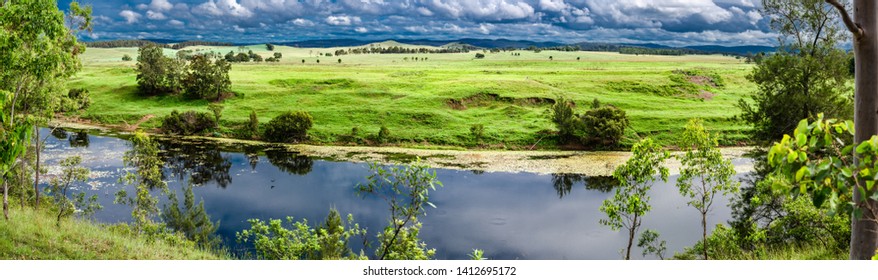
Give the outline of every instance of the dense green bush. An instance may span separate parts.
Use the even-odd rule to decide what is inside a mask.
[[[70,89],[66,98],[61,98],[59,112],[69,112],[78,110],[87,109],[90,105],[91,101],[90,97],[89,90],[84,88],[74,88]]]
[[[629,121],[624,111],[613,106],[605,106],[599,108],[588,110],[581,118],[582,124],[584,131],[582,142],[588,144],[594,144],[606,146],[614,146],[621,140],[624,135],[625,129],[629,126]]]
[[[193,135],[202,133],[210,129],[216,128],[217,124],[214,117],[211,114],[203,112],[188,111],[183,113],[174,110],[171,114],[163,119],[161,128],[165,133],[169,133],[183,135]]]
[[[382,126],[379,131],[377,135],[376,139],[379,144],[383,144],[389,141],[391,136],[389,130],[386,126]]]
[[[306,112],[298,111],[300,112],[288,112],[280,115],[268,122],[265,126],[263,134],[263,139],[272,142],[295,143],[303,141],[307,139],[307,131],[312,127],[313,123],[311,115]]]
[[[246,128],[246,129],[249,134],[248,138],[249,137],[251,138],[259,134],[259,121],[255,110],[252,110],[249,116],[249,121]]]

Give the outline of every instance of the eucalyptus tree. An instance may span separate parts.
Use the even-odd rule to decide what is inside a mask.
[[[708,260],[707,225],[707,215],[711,210],[717,195],[726,195],[737,192],[740,184],[732,178],[735,174],[735,169],[730,160],[723,158],[721,151],[717,148],[718,144],[716,138],[705,130],[700,119],[693,119],[686,125],[679,145],[684,152],[680,159],[682,165],[677,182],[677,186],[681,194],[689,199],[687,204],[697,209],[701,215],[703,258]]]
[[[0,50],[0,66],[0,92],[11,97],[11,102],[5,102],[3,112],[9,115],[8,124],[20,124],[19,118],[23,118],[33,125],[36,156],[34,188],[36,193],[35,202],[38,208],[40,199],[39,184],[40,173],[39,169],[41,144],[38,127],[51,117],[61,95],[64,91],[66,81],[82,67],[78,58],[85,50],[85,45],[77,42],[77,32],[91,30],[91,6],[80,6],[78,2],[71,2],[67,16],[58,9],[56,1],[42,0],[26,0],[24,1],[0,1]]]
[[[878,133],[878,3],[870,0],[854,0],[851,9],[854,13],[852,18],[846,6],[836,0],[825,0],[832,6],[837,9],[840,17],[853,38],[853,45],[855,57],[855,80],[854,84],[855,92],[854,108],[855,112],[854,120],[856,129],[854,139],[855,143],[861,143],[868,140]],[[878,244],[878,219],[874,212],[868,211],[865,216],[852,218],[850,259],[867,259],[875,255]],[[878,200],[874,199],[875,189],[862,193],[854,188],[852,192],[853,202],[861,209],[873,209],[878,208]]]
[[[628,231],[628,241],[625,253],[625,259],[629,260],[634,239],[645,215],[651,210],[649,192],[656,178],[666,182],[669,175],[668,167],[663,166],[663,162],[670,157],[669,153],[651,139],[647,138],[632,146],[632,156],[625,163],[617,167],[613,175],[619,182],[620,186],[616,188],[614,196],[603,201],[600,211],[606,214],[608,218],[599,220],[600,224],[608,226],[615,231],[624,228]]]

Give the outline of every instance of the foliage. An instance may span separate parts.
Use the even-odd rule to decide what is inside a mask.
[[[584,129],[583,143],[590,143],[605,146],[613,146],[617,145],[624,135],[625,130],[629,125],[629,121],[624,111],[613,106],[606,106],[590,110],[581,116],[582,126]]]
[[[236,233],[238,243],[252,242],[260,259],[279,260],[324,260],[347,259],[364,259],[365,256],[353,254],[348,246],[349,238],[365,234],[365,230],[360,229],[358,224],[354,223],[352,215],[348,215],[347,225],[341,222],[340,216],[335,209],[331,209],[326,221],[322,226],[315,228],[309,227],[306,220],[296,223],[292,217],[287,217],[286,221],[290,228],[286,228],[282,220],[276,219],[270,219],[267,224],[259,219],[249,219],[251,228]]]
[[[559,139],[561,143],[567,143],[576,139],[575,135],[579,129],[580,124],[576,119],[576,117],[573,111],[573,103],[570,101],[560,97],[552,107],[552,115],[551,119],[558,130]]]
[[[161,214],[162,219],[168,228],[181,233],[189,240],[193,241],[205,248],[215,248],[220,245],[221,241],[216,232],[219,227],[219,222],[215,223],[212,222],[209,215],[205,212],[203,199],[196,206],[193,191],[193,187],[190,183],[184,190],[184,195],[183,208],[179,208],[179,201],[175,192],[170,192],[169,199],[169,203],[165,205],[164,210]]]
[[[124,54],[121,59],[123,60],[121,61],[132,61],[133,59],[130,55],[126,54]]]
[[[231,69],[231,65],[223,59],[217,59],[213,61],[210,57],[206,55],[199,54],[193,56],[190,60],[189,70],[186,75],[184,86],[187,95],[191,98],[211,100],[216,101],[221,99],[226,94],[231,91],[231,81],[228,73]]]
[[[866,198],[875,199],[876,166],[878,161],[878,136],[874,136],[870,139],[861,143],[853,143],[854,125],[851,121],[840,121],[833,119],[824,119],[824,115],[819,115],[815,121],[802,120],[794,131],[793,136],[785,135],[780,142],[775,143],[768,152],[768,161],[773,169],[771,176],[772,189],[783,194],[798,195],[809,195],[815,207],[829,206],[829,214],[850,213],[857,219],[863,218],[869,221],[878,222],[875,217],[878,212]],[[860,193],[861,201],[853,201],[851,197],[853,190]]]
[[[603,201],[599,211],[606,213],[607,219],[600,219],[600,224],[608,226],[615,231],[624,228],[628,231],[628,243],[625,256],[626,260],[630,259],[630,252],[636,233],[642,222],[642,217],[651,210],[649,191],[657,177],[666,182],[669,175],[668,169],[662,163],[671,155],[648,137],[633,146],[631,151],[633,155],[625,163],[617,167],[613,175],[621,184],[615,191],[614,196]]]
[[[219,124],[221,119],[223,110],[224,110],[224,106],[222,104],[212,103],[208,105],[208,110],[212,112],[215,118],[216,123]]]
[[[429,191],[435,190],[437,185],[442,186],[441,182],[437,180],[435,171],[430,171],[427,166],[420,163],[420,157],[414,163],[401,168],[397,167],[383,168],[374,163],[369,164],[372,173],[367,179],[369,183],[358,185],[358,189],[361,194],[366,193],[380,196],[389,203],[391,215],[388,226],[378,235],[379,247],[376,251],[377,258],[382,260],[393,259],[428,259],[435,253],[435,249],[427,249],[425,244],[418,239],[420,227],[417,217],[426,214],[426,206],[436,207],[429,200]]]
[[[249,122],[247,124],[247,130],[251,138],[259,134],[259,121],[255,110],[251,110],[249,118]]]
[[[272,119],[264,126],[263,139],[270,142],[295,143],[307,140],[307,132],[313,125],[311,115],[307,112],[299,111],[297,112],[288,112],[280,115]]]
[[[141,93],[145,95],[174,94],[178,93],[183,89],[180,81],[185,71],[183,62],[165,56],[162,47],[154,44],[150,44],[139,48],[138,53],[136,70],[138,86]]]
[[[214,116],[204,112],[188,111],[180,113],[175,110],[171,112],[171,114],[163,118],[161,128],[163,132],[168,133],[184,135],[193,135],[202,133],[206,131],[217,127],[217,123]]]
[[[684,153],[680,158],[682,166],[680,171],[681,175],[677,180],[677,186],[682,195],[690,199],[687,204],[697,209],[702,217],[701,223],[703,232],[704,251],[703,258],[708,259],[707,226],[706,219],[717,194],[724,195],[738,192],[740,183],[732,179],[736,172],[730,160],[723,158],[721,151],[717,147],[716,137],[705,131],[700,119],[692,119],[687,125],[683,133],[680,146]]]
[[[485,58],[485,54],[481,53],[476,53],[475,56],[476,59],[481,59]]]
[[[68,90],[68,99],[72,101],[74,105],[74,110],[79,110],[88,109],[91,103],[90,93],[88,89],[84,88],[73,88]]]
[[[94,195],[86,200],[84,191],[73,194],[74,198],[72,201],[68,196],[68,191],[73,183],[87,181],[90,171],[88,168],[79,166],[83,160],[79,156],[75,156],[61,160],[62,173],[59,177],[53,178],[50,184],[51,188],[50,191],[58,208],[59,208],[56,221],[60,224],[62,218],[70,216],[76,211],[81,211],[81,216],[89,216],[98,210],[102,209],[101,205],[97,203],[98,195]]]
[[[379,144],[383,144],[388,142],[390,140],[391,134],[389,129],[385,126],[381,126],[377,135],[376,139]]]
[[[651,254],[655,254],[659,259],[664,260],[664,253],[666,249],[666,240],[659,240],[660,234],[654,230],[648,229],[641,233],[637,246],[643,249],[642,255],[645,257]]]
[[[135,231],[145,233],[151,233],[160,231],[160,227],[153,222],[153,218],[159,214],[159,210],[157,206],[158,199],[150,194],[150,190],[157,189],[167,193],[167,183],[162,180],[162,169],[164,162],[158,157],[159,149],[157,143],[141,132],[137,132],[131,139],[132,149],[124,153],[123,162],[126,168],[133,168],[135,172],[126,171],[125,175],[119,181],[123,183],[135,185],[136,195],[130,198],[124,188],[117,193],[114,203],[131,205]]]
[[[481,143],[483,139],[484,135],[484,125],[482,124],[475,124],[471,126],[470,131],[471,134],[473,138],[476,143]]]
[[[770,16],[773,29],[780,34],[780,45],[776,53],[757,60],[754,68],[748,79],[758,85],[758,90],[754,96],[752,104],[741,98],[738,105],[742,111],[741,118],[753,127],[751,138],[764,144],[781,138],[785,132],[791,131],[801,119],[814,120],[821,111],[829,118],[850,118],[852,114],[852,100],[853,92],[849,84],[850,77],[847,65],[848,54],[837,45],[843,41],[845,35],[838,24],[838,14],[821,0],[766,0],[764,6],[766,15]]]
[[[484,251],[479,249],[473,249],[473,251],[469,254],[468,255],[470,258],[470,260],[486,260],[488,259],[484,257]]]

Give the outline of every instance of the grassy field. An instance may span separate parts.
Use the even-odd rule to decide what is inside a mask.
[[[183,248],[166,244],[161,241],[149,242],[145,239],[115,232],[95,223],[77,219],[67,219],[57,224],[53,213],[45,211],[36,211],[30,208],[20,209],[13,207],[10,220],[0,222],[0,255],[0,259],[12,260],[25,259],[64,260],[87,260],[98,259],[121,260],[179,260],[202,259],[223,259],[227,258],[209,252]]]
[[[528,148],[540,140],[539,131],[556,129],[549,119],[550,104],[560,97],[575,100],[577,113],[584,112],[594,98],[625,110],[632,122],[624,143],[631,143],[638,137],[650,135],[666,145],[673,145],[687,120],[695,117],[704,119],[707,127],[720,134],[725,145],[741,144],[746,125],[729,120],[740,111],[734,106],[740,98],[748,99],[756,87],[745,79],[752,66],[729,56],[641,56],[593,52],[517,51],[521,56],[513,56],[511,52],[487,53],[485,59],[473,59],[475,53],[457,54],[378,54],[317,57],[318,53],[331,52],[337,49],[308,49],[277,47],[275,51],[284,53],[281,63],[235,63],[231,70],[232,90],[238,95],[224,101],[223,126],[235,127],[247,121],[251,109],[256,111],[262,124],[283,112],[303,110],[312,113],[315,123],[309,134],[315,144],[339,143],[357,126],[362,136],[377,134],[382,125],[388,127],[397,144],[404,146],[475,146],[469,127],[481,123],[485,128],[485,148],[500,149]],[[137,48],[98,49],[90,47],[83,56],[84,69],[70,83],[70,87],[83,87],[91,90],[92,106],[77,115],[104,124],[135,123],[146,115],[165,116],[173,110],[207,110],[207,102],[187,100],[176,96],[146,98],[138,96],[134,63],[120,61],[124,53],[136,58]],[[674,82],[680,75],[678,70],[715,74],[722,78],[724,87]],[[238,52],[240,47],[191,47],[199,51]],[[543,139],[536,147],[544,149],[557,149],[553,139]],[[266,57],[273,54],[260,45],[246,47]],[[147,128],[158,127],[161,118],[153,118],[140,126]],[[694,94],[679,92],[682,87],[694,88]],[[414,62],[406,57],[422,57],[428,60]]]

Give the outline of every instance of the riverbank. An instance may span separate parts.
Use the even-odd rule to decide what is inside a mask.
[[[34,210],[28,207],[21,209],[12,206],[9,220],[0,221],[0,255],[0,259],[13,260],[210,260],[227,259],[210,252],[171,245],[159,240],[147,240],[141,237],[128,235],[110,230],[108,225],[80,219],[64,219],[57,225],[54,215],[46,210]]]
[[[181,141],[211,141],[230,146],[260,146],[291,151],[306,156],[340,161],[359,162],[375,162],[383,164],[391,164],[408,163],[420,158],[421,162],[433,168],[439,168],[488,172],[524,172],[542,174],[577,174],[591,176],[610,176],[617,166],[625,162],[630,156],[630,152],[610,151],[498,151],[423,149],[396,147],[334,146],[322,146],[295,144],[281,144],[256,141],[197,136],[177,137],[155,134],[154,137],[171,138]],[[736,160],[736,171],[740,173],[753,171],[752,163],[744,157],[751,147],[727,147],[721,149],[724,156]],[[119,132],[107,127],[78,123],[59,121],[55,120],[49,125],[73,129],[102,131],[106,133]],[[671,159],[666,164],[672,174],[677,174],[681,165],[677,159]]]

